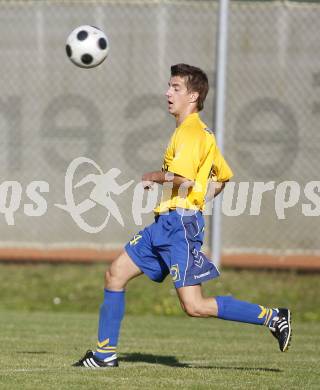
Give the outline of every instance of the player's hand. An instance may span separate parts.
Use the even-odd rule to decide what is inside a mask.
[[[142,184],[144,189],[147,190],[152,190],[153,188],[154,182],[153,182],[149,180],[142,180]]]
[[[142,177],[142,184],[144,189],[147,190],[153,189],[154,181],[152,179],[153,172],[148,172],[150,173],[145,173]]]

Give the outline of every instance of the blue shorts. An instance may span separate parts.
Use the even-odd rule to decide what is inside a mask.
[[[125,249],[130,257],[143,273],[147,275],[151,280],[161,283],[170,272],[175,288],[179,288],[185,286],[196,285],[219,276],[219,272],[216,267],[200,250],[203,243],[204,233],[204,219],[202,213],[198,211],[190,212],[190,210],[185,210],[188,214],[183,214],[183,209],[172,210],[168,213],[159,215],[155,217],[155,222],[148,226],[143,230],[138,233],[126,244]]]

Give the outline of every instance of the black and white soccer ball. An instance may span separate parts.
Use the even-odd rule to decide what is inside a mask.
[[[66,53],[70,60],[76,65],[83,68],[92,68],[101,64],[107,57],[109,50],[109,42],[107,36],[103,31],[96,27],[88,25],[84,25],[78,27],[71,32],[66,41]]]

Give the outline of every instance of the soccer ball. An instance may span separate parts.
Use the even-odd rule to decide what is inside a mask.
[[[70,60],[76,65],[83,68],[92,68],[98,66],[104,61],[108,54],[109,48],[109,44],[108,39],[105,33],[96,27],[86,25],[78,27],[71,32],[66,41],[66,53]]]

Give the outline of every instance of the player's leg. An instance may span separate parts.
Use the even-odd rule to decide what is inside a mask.
[[[285,351],[288,347],[291,335],[290,312],[288,309],[275,309],[264,307],[264,306],[235,299],[231,296],[220,296],[208,298],[203,298],[200,285],[204,282],[218,277],[219,273],[212,261],[207,258],[205,254],[201,252],[201,246],[203,242],[203,234],[204,220],[202,214],[198,212],[193,215],[189,216],[180,215],[180,218],[176,218],[176,222],[175,226],[176,232],[174,243],[171,247],[171,265],[170,269],[174,284],[177,290],[181,304],[185,311],[190,315],[198,317],[208,317],[212,316],[226,320],[256,324],[268,326],[272,333],[278,340],[281,351]]]
[[[130,280],[142,274],[142,272],[132,260],[126,251],[122,251],[118,258],[111,263],[110,267],[106,270],[105,277],[105,288],[110,290],[117,291],[122,291]]]
[[[140,270],[124,250],[117,259],[112,262],[110,268],[106,271],[105,278],[104,301],[100,307],[98,333],[98,340],[95,352],[89,351],[80,361],[75,364],[77,366],[84,366],[89,368],[110,367],[118,366],[116,351],[121,323],[125,310],[125,287],[129,280],[142,274]]]
[[[263,307],[263,306],[235,299],[231,296],[220,296],[207,298],[203,297],[201,285],[195,285],[191,286],[186,286],[177,289],[178,296],[182,307],[188,315],[198,317],[209,317],[211,316],[227,320],[241,322],[264,325],[269,325],[270,321],[276,314],[275,310]]]
[[[99,359],[105,360],[115,355],[117,346],[121,323],[125,310],[125,287],[130,280],[142,274],[141,270],[136,266],[127,253],[124,250],[117,259],[112,262],[105,274],[105,279],[104,300],[100,308],[97,348],[95,354]]]
[[[177,292],[182,308],[189,316],[198,317],[215,317],[226,320],[234,321],[267,326],[278,340],[281,351],[287,351],[291,337],[291,324],[290,311],[287,309],[275,309],[269,308],[256,304],[238,300],[230,296],[220,296],[208,298],[202,296],[202,292],[201,285],[194,285],[177,288]]]
[[[203,297],[201,285],[195,285],[182,287],[176,289],[178,297],[180,301],[181,306],[185,313],[193,317],[216,317],[218,311],[217,304],[214,298],[207,298]]]
[[[169,274],[169,270],[167,266],[159,257],[154,249],[154,245],[152,241],[152,236],[158,236],[158,232],[163,230],[159,227],[158,218],[155,222],[138,233],[126,244],[125,250],[110,266],[105,275],[105,282],[104,301],[100,308],[100,312],[98,336],[98,345],[95,352],[89,351],[75,366],[85,366],[89,368],[113,367],[118,365],[116,354],[116,348],[120,329],[121,321],[124,315],[125,297],[125,293],[124,289],[129,280],[144,273],[153,281],[160,282]]]

